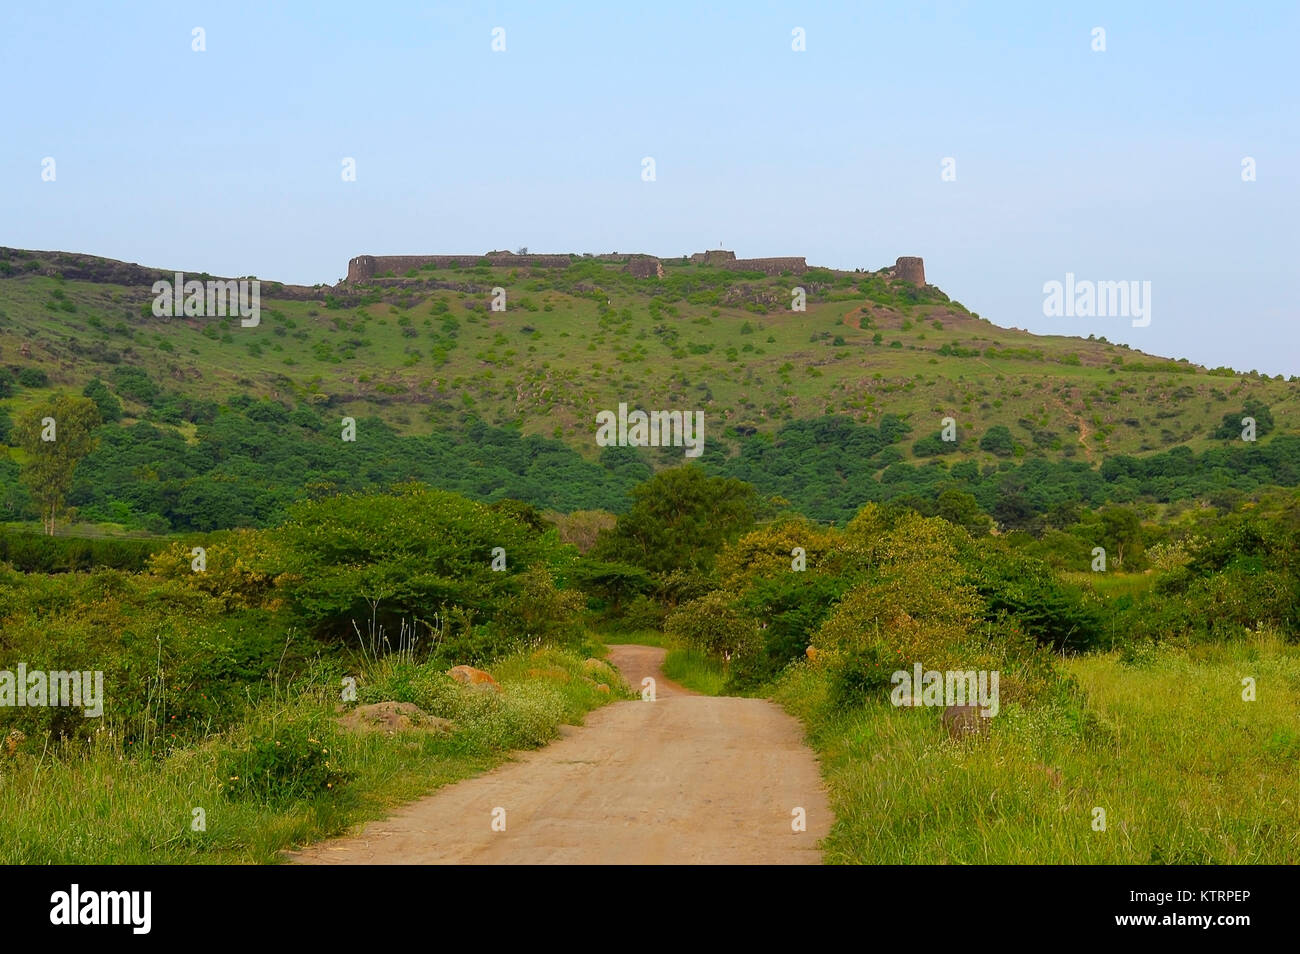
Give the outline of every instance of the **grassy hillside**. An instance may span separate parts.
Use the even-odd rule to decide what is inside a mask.
[[[46,372],[49,387],[18,387],[6,402],[13,417],[52,388],[79,391],[96,376],[113,387],[130,419],[147,413],[148,396],[126,369],[141,368],[161,391],[219,403],[236,393],[355,416],[377,415],[401,433],[422,434],[453,425],[467,412],[483,421],[561,440],[585,456],[596,457],[594,412],[626,402],[632,407],[703,409],[708,437],[771,431],[792,420],[839,414],[870,425],[893,413],[913,427],[902,455],[915,459],[914,441],[937,433],[943,416],[958,421],[958,455],[995,463],[977,444],[992,427],[1008,427],[1018,454],[1098,463],[1108,455],[1154,453],[1183,443],[1196,451],[1212,445],[1210,432],[1251,398],[1270,406],[1282,433],[1292,432],[1300,384],[1154,357],[1109,342],[1004,329],[968,311],[936,288],[916,289],[878,273],[810,272],[802,276],[770,276],[666,261],[664,280],[632,278],[619,264],[588,259],[564,270],[493,268],[423,270],[355,286],[286,287],[263,281],[261,325],[244,329],[235,318],[158,319],[149,312],[153,294],[126,266],[91,257],[0,249],[0,361],[15,371],[29,366]],[[791,288],[798,283],[808,291],[807,312],[790,311]],[[493,313],[488,305],[494,286],[506,289],[507,311]],[[185,437],[193,431],[181,410],[169,421]]]

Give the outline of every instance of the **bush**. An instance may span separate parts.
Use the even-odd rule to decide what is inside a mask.
[[[157,386],[143,369],[127,366],[118,366],[113,369],[112,376],[114,386],[118,393],[127,398],[145,405],[151,405],[158,399],[160,392]]]
[[[18,383],[24,387],[31,388],[43,388],[49,386],[48,376],[45,371],[31,367],[25,367],[19,370],[17,377]]]
[[[981,449],[1000,457],[1009,457],[1014,453],[1015,447],[1013,436],[1008,428],[1003,425],[996,425],[988,429],[981,439],[979,445]]]
[[[272,804],[313,797],[336,789],[348,779],[351,773],[344,772],[331,757],[331,743],[335,737],[335,730],[321,719],[302,719],[254,730],[247,744],[228,753],[222,772],[222,791],[231,800],[249,800]]]
[[[99,410],[102,421],[111,422],[120,420],[122,416],[122,408],[120,403],[103,382],[96,378],[87,384],[82,393],[86,397],[94,401]]]
[[[635,597],[623,608],[622,621],[625,627],[633,631],[646,630],[659,630],[663,627],[668,611],[656,601],[640,593]]]
[[[668,618],[664,628],[666,635],[688,647],[700,650],[710,656],[729,662],[734,658],[756,653],[761,645],[758,629],[754,621],[735,610],[724,593],[716,591],[678,607]]]

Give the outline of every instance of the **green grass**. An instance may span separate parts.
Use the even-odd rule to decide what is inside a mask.
[[[585,713],[613,699],[633,696],[608,666],[593,674],[581,656],[553,649],[505,658],[490,668],[505,692],[465,689],[447,703],[454,706],[455,731],[445,736],[421,732],[355,734],[331,729],[324,739],[332,760],[355,777],[335,790],[285,804],[227,798],[221,787],[229,753],[242,747],[260,728],[301,720],[332,720],[335,706],[319,693],[305,692],[291,700],[260,708],[236,729],[162,758],[138,761],[111,739],[101,737],[92,745],[68,753],[6,756],[0,747],[0,864],[105,864],[276,863],[283,849],[344,832],[353,824],[386,816],[398,805],[508,760],[512,749],[540,745],[557,736],[560,723],[580,724]],[[380,695],[419,681],[420,672],[381,662],[358,685],[364,701],[369,683],[384,682]],[[204,810],[206,831],[192,830],[195,808]],[[614,690],[607,695],[594,688],[599,680]]]
[[[724,694],[726,674],[722,664],[696,649],[678,647],[669,649],[662,666],[665,677],[691,690],[705,695],[716,696]]]
[[[1089,572],[1078,571],[1061,573],[1062,578],[1072,583],[1084,586],[1090,585],[1099,595],[1109,599],[1125,596],[1135,597],[1152,589],[1156,578],[1155,573],[1145,573]]]
[[[1161,650],[1140,666],[1123,665],[1115,655],[1096,655],[1065,662],[1087,694],[1085,713],[1057,705],[1032,710],[1005,705],[986,741],[959,743],[945,738],[936,709],[895,709],[883,700],[840,713],[827,706],[825,681],[811,665],[796,666],[780,683],[775,698],[806,723],[809,740],[820,756],[837,821],[824,845],[828,863],[1088,864],[1295,864],[1300,861],[1300,686],[1300,649],[1263,636],[1250,642],[1189,651]],[[1258,702],[1242,701],[1242,677],[1257,679]],[[1093,830],[1094,808],[1105,809],[1106,831]]]
[[[632,644],[666,648],[670,646],[670,641],[661,631],[649,629],[639,629],[637,630],[613,630],[600,634],[600,638],[607,645]]]

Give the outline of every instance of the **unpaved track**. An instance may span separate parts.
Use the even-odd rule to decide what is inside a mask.
[[[589,713],[583,727],[564,729],[564,738],[477,777],[452,784],[349,836],[312,845],[288,856],[294,862],[315,864],[552,863],[587,864],[653,864],[692,863],[819,864],[817,843],[830,828],[831,817],[814,756],[803,744],[801,725],[768,700],[702,697],[664,679],[660,668],[665,651],[651,646],[611,646],[610,659],[635,689],[646,675],[657,679],[657,701],[620,701]],[[499,807],[506,810],[506,831],[492,831],[492,811]],[[792,832],[793,808],[806,811],[807,831]]]

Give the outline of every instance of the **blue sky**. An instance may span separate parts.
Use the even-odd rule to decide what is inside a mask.
[[[0,79],[6,92],[0,141],[0,245],[87,252],[140,263],[309,284],[339,280],[351,255],[478,251],[527,245],[532,251],[642,251],[669,256],[721,245],[742,256],[799,255],[831,268],[879,267],[902,255],[923,255],[929,280],[993,322],[1043,333],[1098,334],[1155,353],[1271,373],[1300,374],[1300,143],[1299,3],[1034,3],[344,3],[8,3],[0,11]],[[1080,279],[1151,281],[1152,324],[1138,329],[1122,318],[1045,318],[1043,284],[1070,272]],[[1255,158],[1258,181],[1242,182],[1241,160]],[[341,181],[342,158],[356,159],[357,181]],[[506,52],[491,51],[493,27],[505,28]],[[1092,28],[1106,29],[1106,52],[1092,51]],[[41,181],[42,158],[55,158],[56,181]],[[191,50],[193,27],[205,29],[206,53]],[[806,30],[806,52],[791,51],[793,28]],[[956,159],[956,181],[941,181],[943,158]],[[656,160],[656,182],[641,180],[644,156]]]

